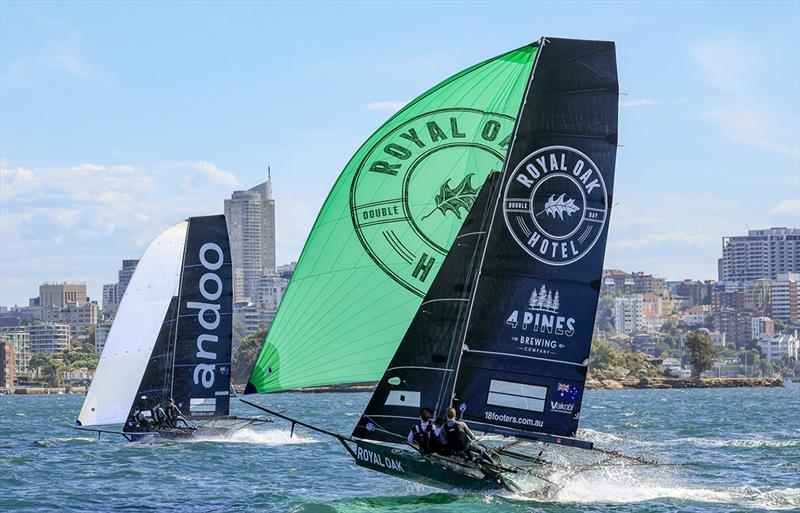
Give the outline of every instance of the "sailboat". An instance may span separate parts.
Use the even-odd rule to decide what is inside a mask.
[[[232,319],[232,279],[230,245],[224,215],[188,218],[163,232],[146,249],[125,291],[101,355],[96,372],[76,422],[76,428],[96,432],[119,433],[130,441],[198,437],[220,437],[267,419],[230,416]],[[157,423],[153,413],[158,405],[165,409],[172,399],[186,422]],[[122,431],[89,427],[123,424]]]
[[[510,477],[542,463],[540,454],[516,450],[525,443],[592,449],[593,443],[576,438],[587,371],[610,214],[617,143],[618,85],[614,42],[543,38],[536,42],[468,69],[421,96],[383,126],[356,154],[324,205],[249,382],[247,392],[270,392],[287,387],[365,381],[381,366],[379,383],[351,435],[337,434],[246,401],[276,416],[338,438],[359,466],[440,487],[515,488]],[[488,450],[492,462],[425,453],[405,441],[422,407],[441,417],[452,406],[471,430],[503,440]],[[340,190],[349,190],[351,225],[368,257],[342,256],[349,241],[335,200]],[[320,283],[335,283],[341,273],[345,277],[338,285],[348,297],[324,305],[321,325],[299,307],[337,289],[320,289]],[[331,240],[341,241],[345,249],[334,262],[325,262],[318,256]],[[440,229],[438,254],[422,243],[412,245],[415,236],[430,243],[435,229]],[[474,155],[491,143],[497,159]],[[330,238],[330,220],[338,217],[339,239]],[[378,287],[383,287],[376,303],[360,303]],[[470,150],[447,154],[448,144],[463,145]],[[418,173],[440,187],[420,187]],[[384,275],[394,281],[394,288],[377,279]],[[398,199],[395,184],[398,180],[403,182]],[[308,342],[308,333],[315,332],[315,343]],[[432,218],[436,226],[422,224]]]

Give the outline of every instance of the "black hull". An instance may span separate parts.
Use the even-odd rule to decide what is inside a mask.
[[[400,478],[444,489],[457,488],[475,490],[505,489],[515,491],[515,487],[501,471],[481,464],[469,462],[459,458],[436,455],[424,455],[412,450],[358,440],[352,454],[357,465]]]
[[[164,428],[135,430],[124,430],[122,434],[131,442],[138,442],[143,441],[150,442],[164,440],[209,439],[221,439],[228,438],[238,431],[248,427],[255,423],[272,422],[266,419],[232,417],[211,418],[205,421],[195,421],[195,426],[191,427]]]

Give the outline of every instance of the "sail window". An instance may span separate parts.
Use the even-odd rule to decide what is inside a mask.
[[[497,380],[491,380],[490,384],[488,397],[486,403],[490,405],[540,412],[544,411],[544,400],[546,396],[547,388],[540,386],[536,386],[519,383]]]
[[[421,403],[421,396],[420,392],[408,391],[390,391],[384,405],[391,406],[402,406],[419,408]]]

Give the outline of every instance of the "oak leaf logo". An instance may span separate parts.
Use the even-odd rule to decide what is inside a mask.
[[[477,197],[478,190],[472,187],[471,182],[471,178],[475,173],[471,173],[466,175],[458,185],[452,190],[449,185],[450,179],[443,183],[438,194],[434,198],[436,206],[433,210],[422,218],[422,221],[438,210],[446,216],[447,212],[451,212],[455,215],[457,219],[461,219],[460,209],[463,208],[467,213],[471,209]]]
[[[551,195],[545,204],[543,210],[536,214],[537,216],[544,213],[553,217],[554,219],[557,215],[563,221],[565,212],[568,217],[580,209],[575,203],[574,199],[565,197],[565,193],[562,193],[557,199],[555,195]]]

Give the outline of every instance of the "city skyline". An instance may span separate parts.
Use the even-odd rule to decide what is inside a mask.
[[[514,5],[516,22],[506,8],[484,9],[467,4],[456,12],[446,5],[433,5],[424,19],[389,5],[318,4],[312,11],[286,4],[237,5],[229,11],[200,3],[189,10],[165,3],[159,20],[140,10],[110,6],[0,4],[0,102],[3,114],[0,124],[0,305],[26,304],[40,282],[86,281],[92,298],[100,300],[102,284],[113,281],[120,260],[138,258],[157,233],[187,217],[221,212],[225,197],[264,181],[268,159],[275,173],[277,263],[295,261],[331,184],[362,141],[407,100],[467,66],[555,31],[556,35],[617,40],[622,91],[618,172],[605,267],[647,271],[669,279],[715,279],[724,236],[745,234],[747,229],[800,226],[798,35],[796,3],[744,4],[722,10],[712,4],[695,4],[679,13],[659,4]],[[389,15],[408,28],[402,46],[369,22]],[[484,26],[486,34],[464,37],[458,26]],[[128,31],[148,25],[152,38]],[[176,31],[182,35],[179,44],[165,45]],[[269,35],[259,29],[268,21]],[[334,14],[341,24],[329,25]]]

